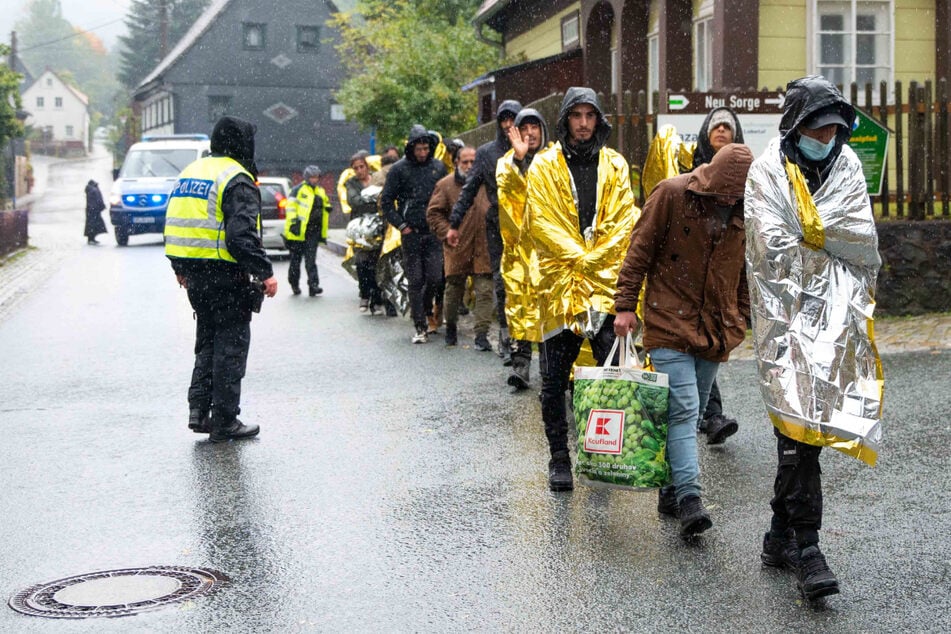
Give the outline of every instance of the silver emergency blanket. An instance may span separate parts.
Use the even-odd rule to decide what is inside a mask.
[[[373,250],[380,249],[383,241],[384,233],[384,222],[382,216],[371,214],[367,214],[350,220],[347,225],[345,234],[349,244],[355,249]]]
[[[807,444],[832,447],[871,465],[876,464],[882,433],[881,413],[884,378],[874,339],[873,316],[875,282],[881,262],[875,225],[859,160],[846,144],[835,162],[826,182],[811,196],[797,167],[782,164],[777,137],[750,169],[745,196],[747,240],[746,261],[751,298],[753,339],[758,363],[760,387],[771,421],[782,434]]]

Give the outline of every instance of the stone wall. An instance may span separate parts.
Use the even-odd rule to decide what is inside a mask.
[[[943,220],[923,221],[888,221],[878,223],[879,247],[884,263],[879,274],[876,298],[876,315],[915,315],[927,313],[951,311],[951,221]]]

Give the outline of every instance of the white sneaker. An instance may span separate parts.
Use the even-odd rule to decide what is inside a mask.
[[[416,344],[427,343],[428,341],[428,336],[425,330],[419,330],[412,338],[412,343]]]

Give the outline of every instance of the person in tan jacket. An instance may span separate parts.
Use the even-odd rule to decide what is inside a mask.
[[[645,203],[642,215],[631,235],[630,245],[617,279],[615,334],[623,337],[637,328],[638,294],[645,279],[643,347],[649,352],[655,369],[670,376],[670,396],[667,449],[679,510],[682,536],[699,534],[713,525],[702,503],[696,443],[697,423],[707,401],[719,364],[728,360],[730,351],[744,340],[749,312],[749,297],[745,274],[745,235],[743,198],[746,178],[754,156],[746,145],[730,144],[718,151],[711,161],[689,173],[661,181]]]
[[[449,215],[460,195],[468,174],[475,160],[476,150],[470,146],[464,146],[455,153],[453,172],[437,182],[426,211],[426,218],[431,230],[443,244],[444,273],[446,280],[444,303],[446,325],[445,346],[456,346],[458,341],[458,316],[468,277],[472,276],[475,305],[473,310],[475,339],[474,346],[478,351],[491,351],[491,345],[487,337],[488,330],[492,320],[493,298],[493,281],[484,220],[490,204],[483,188],[479,190],[472,206],[459,226],[455,245],[451,245],[446,238],[451,228]]]

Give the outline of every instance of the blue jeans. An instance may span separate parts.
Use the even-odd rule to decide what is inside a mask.
[[[650,357],[656,371],[667,374],[669,381],[669,409],[667,443],[666,450],[671,469],[678,502],[691,495],[700,496],[699,469],[696,439],[698,421],[706,406],[711,387],[717,375],[718,363],[701,359],[690,354],[669,349],[657,348],[650,351]]]

